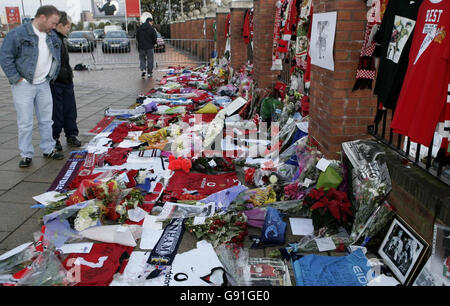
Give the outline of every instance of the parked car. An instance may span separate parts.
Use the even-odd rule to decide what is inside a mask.
[[[165,52],[165,42],[161,34],[157,31],[156,30],[157,34],[157,43],[154,49],[155,52]]]
[[[130,40],[127,35],[125,31],[121,30],[122,31],[110,31],[106,32],[105,36],[102,43],[102,50],[104,53],[107,52],[115,51],[119,53],[128,52],[130,52],[131,48],[131,45]]]
[[[104,27],[104,32],[105,34],[109,32],[110,31],[121,31],[123,30],[121,26],[115,25],[108,25]]]
[[[103,39],[105,34],[104,30],[102,29],[97,29],[93,30],[93,32],[95,39],[100,40],[98,39]]]
[[[93,51],[96,47],[97,46],[96,41],[94,35],[91,31],[74,31],[69,34],[67,41],[68,45],[68,50],[71,51]]]

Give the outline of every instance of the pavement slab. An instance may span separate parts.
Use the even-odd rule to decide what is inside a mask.
[[[0,170],[0,189],[2,190],[6,190],[6,191],[12,188],[19,183],[29,176],[30,174],[24,171],[10,171]]]
[[[37,210],[29,207],[29,206],[6,202],[2,201],[0,204],[0,213],[3,219],[4,217],[4,222],[0,223],[0,232],[12,232],[22,225],[23,223],[35,214]]]
[[[0,202],[7,202],[16,203],[24,205],[28,205],[30,206],[36,204],[32,197],[46,192],[50,186],[48,183],[32,182],[22,181],[9,190],[7,192],[0,196]],[[3,219],[3,215],[0,218]]]

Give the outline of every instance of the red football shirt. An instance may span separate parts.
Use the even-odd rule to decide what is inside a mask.
[[[435,3],[438,0],[424,0],[420,7],[414,31],[413,41],[410,52],[408,68],[398,101],[391,127],[395,133],[403,134],[410,137],[411,141],[430,146],[438,121],[445,109],[447,90],[450,79],[450,2],[445,0]]]

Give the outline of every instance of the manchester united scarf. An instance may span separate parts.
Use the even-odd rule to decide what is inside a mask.
[[[372,89],[372,83],[375,78],[376,71],[375,64],[374,53],[376,46],[374,39],[373,39],[381,22],[382,16],[381,6],[385,7],[387,0],[373,0],[371,7],[367,14],[367,21],[363,45],[360,54],[360,59],[357,70],[356,77],[356,81],[353,88],[353,91],[360,89]]]

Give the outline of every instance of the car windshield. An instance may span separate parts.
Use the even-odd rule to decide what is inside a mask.
[[[107,33],[106,32],[105,38],[127,38],[127,36],[125,32],[119,31],[121,32],[117,31],[112,31]]]
[[[69,38],[86,38],[84,37],[89,35],[85,32],[72,32],[69,36]]]

